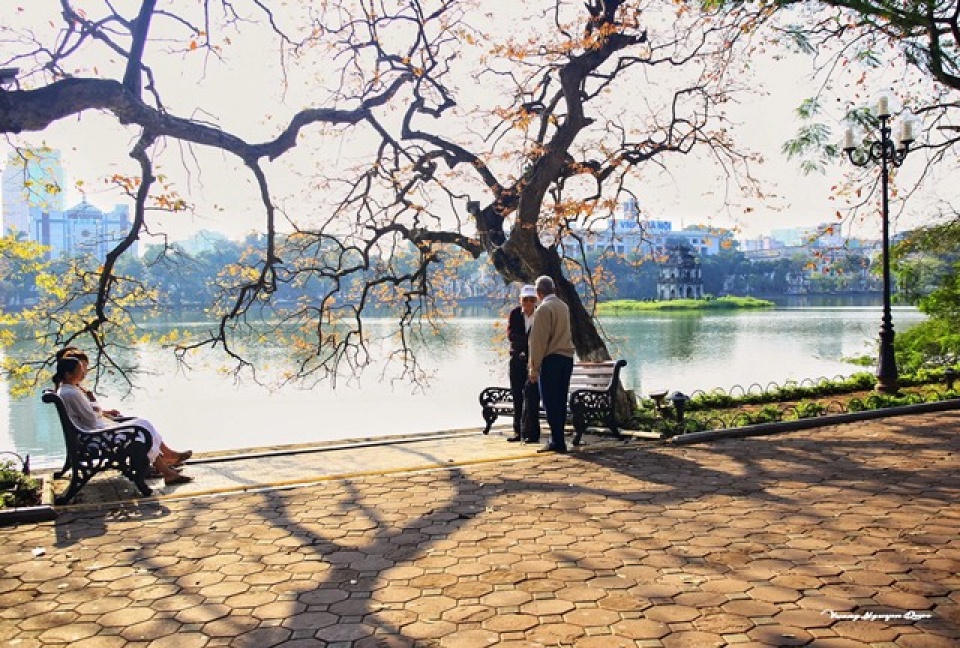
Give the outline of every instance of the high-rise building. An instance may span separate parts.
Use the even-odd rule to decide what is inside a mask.
[[[65,175],[58,150],[43,148],[39,149],[21,149],[10,154],[3,172],[2,196],[3,200],[3,233],[20,232],[28,239],[49,247],[48,258],[88,254],[102,260],[115,244],[127,235],[130,227],[129,207],[125,205],[116,205],[110,212],[104,212],[85,200],[70,209],[64,209]]]
[[[20,149],[9,154],[2,176],[2,233],[6,234],[12,231],[29,232],[31,217],[36,216],[43,212],[63,212],[65,183],[63,170],[59,151],[47,148],[36,149]]]
[[[129,211],[127,205],[117,205],[111,212],[105,212],[85,201],[63,212],[43,212],[31,221],[30,239],[50,248],[50,257],[78,255],[88,254],[100,259],[104,259],[108,251],[127,235],[130,226]]]

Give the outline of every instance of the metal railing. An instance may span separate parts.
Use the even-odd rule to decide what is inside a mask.
[[[881,409],[887,407],[936,402],[951,398],[960,398],[960,393],[953,389],[959,373],[949,368],[943,372],[942,383],[926,383],[913,390],[901,389],[896,395],[875,393],[865,397],[837,398],[843,395],[872,389],[874,382],[841,376],[789,380],[781,384],[771,381],[765,387],[756,382],[746,386],[736,384],[728,389],[695,390],[688,396],[678,391],[657,393],[653,399],[641,401],[650,415],[640,415],[636,421],[641,429],[658,432],[665,438],[685,433],[727,429],[767,423],[773,423]]]

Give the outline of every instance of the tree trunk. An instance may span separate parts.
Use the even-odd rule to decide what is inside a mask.
[[[572,337],[577,357],[580,361],[599,362],[612,360],[611,356],[590,312],[584,304],[573,283],[563,274],[561,257],[555,247],[545,248],[537,242],[535,254],[522,255],[510,241],[490,251],[495,267],[505,280],[533,283],[539,275],[551,276],[555,284],[557,296],[567,304],[570,312]],[[622,380],[615,409],[618,421],[623,425],[631,418],[636,407],[636,397],[633,391],[624,389]]]

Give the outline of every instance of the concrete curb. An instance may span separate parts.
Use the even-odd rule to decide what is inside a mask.
[[[9,526],[25,523],[33,523],[55,520],[58,514],[53,505],[54,501],[53,485],[51,480],[46,477],[42,477],[41,484],[41,505],[8,509],[0,509],[0,527]]]
[[[768,435],[891,417],[947,411],[960,409],[960,399],[949,399],[935,402],[885,408],[810,418],[793,421],[760,424],[729,429],[688,433],[667,439],[666,443],[673,445],[688,445],[726,439]]]
[[[232,453],[205,453],[198,457],[191,458],[185,465],[193,465],[229,462],[259,458],[280,457],[328,452],[339,450],[411,444],[430,440],[465,437],[475,435],[475,430],[452,430],[431,433],[420,436],[389,436],[359,439],[350,439],[326,444],[281,446],[273,448],[254,449]]]

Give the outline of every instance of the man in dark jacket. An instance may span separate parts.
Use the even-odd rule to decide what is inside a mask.
[[[535,286],[526,285],[521,288],[520,297],[520,305],[512,310],[508,317],[508,337],[510,345],[510,359],[509,368],[510,384],[514,406],[513,436],[506,439],[511,442],[522,441],[537,442],[539,438],[539,390],[537,384],[528,382],[528,336],[533,320],[533,316],[537,301]]]

